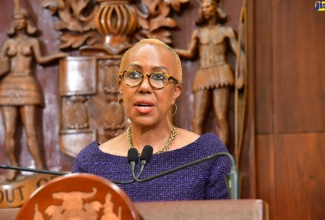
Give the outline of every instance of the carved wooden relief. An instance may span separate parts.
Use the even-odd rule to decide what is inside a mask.
[[[15,3],[15,8],[13,12],[11,28],[8,31],[9,38],[3,44],[1,48],[0,60],[0,106],[5,129],[4,139],[4,147],[11,164],[15,166],[19,166],[19,160],[17,157],[19,150],[17,141],[15,137],[18,129],[18,122],[21,122],[26,134],[27,147],[37,169],[45,169],[47,165],[43,163],[42,152],[37,135],[38,128],[37,113],[38,109],[44,106],[44,101],[43,92],[41,88],[35,72],[35,64],[43,65],[56,60],[66,57],[67,55],[63,53],[59,53],[45,56],[41,54],[41,45],[36,36],[37,28],[30,19],[28,11],[20,6],[18,0],[13,3]],[[15,181],[19,173],[18,170],[10,169],[4,178],[8,181]]]
[[[124,191],[120,189],[117,185],[104,178],[90,174],[70,174],[65,176],[59,177],[44,185],[27,200],[18,213],[16,219],[32,219],[36,220],[43,219],[51,219],[55,220],[76,219],[95,220],[99,219],[103,220],[106,219],[112,220],[133,219],[140,220],[140,216],[131,200]]]
[[[96,64],[96,59],[93,57],[68,57],[60,62],[60,95],[61,99],[60,104],[60,114],[59,123],[60,127],[59,136],[59,143],[61,151],[71,156],[74,156],[83,148],[79,147],[83,141],[91,141],[96,139],[96,129],[90,128],[89,113],[86,105],[91,97],[97,93]]]
[[[57,0],[44,0],[42,6],[49,9],[54,17],[55,15],[60,19],[55,24],[54,28],[62,33],[60,37],[61,42],[60,49],[73,48],[79,48],[85,45],[90,46],[97,50],[97,54],[100,54],[100,51],[106,54],[120,54],[133,43],[143,38],[157,38],[167,43],[172,43],[170,29],[176,27],[177,23],[171,16],[171,12],[179,12],[181,4],[189,1],[187,0],[173,0],[169,1],[157,0],[153,1],[145,0],[141,1],[137,0],[122,0],[118,1],[102,0],[67,1]]]
[[[103,209],[103,214],[100,219],[111,219],[122,220],[121,216],[122,210],[120,206],[118,208],[118,213],[114,213],[113,210],[114,204],[111,200],[112,196],[110,193],[107,193],[105,198],[106,200],[104,204],[102,204],[97,200],[89,202],[85,202],[85,200],[90,199],[97,193],[97,188],[92,188],[92,192],[83,192],[79,191],[65,192],[57,192],[52,194],[52,198],[63,201],[60,205],[50,205],[45,209],[45,213],[49,218],[54,219],[69,219],[73,218],[84,219],[98,219],[100,209]],[[39,211],[38,207],[38,203],[35,203],[34,212],[34,220],[44,219],[43,214]]]
[[[58,0],[43,0],[42,5],[44,8],[48,8],[53,15],[58,17],[59,19],[54,26],[55,29],[63,32],[60,36],[61,46],[60,44],[60,49],[70,48],[78,48],[84,44],[88,44],[92,45],[100,41],[100,34],[96,31],[94,18],[96,13],[97,6],[95,1],[91,0],[79,1],[74,0],[70,1]]]
[[[174,49],[180,56],[187,59],[194,59],[198,54],[199,68],[196,73],[193,84],[194,102],[194,116],[192,121],[193,131],[198,134],[203,134],[207,132],[205,128],[208,115],[211,109],[213,110],[214,118],[216,122],[218,138],[228,147],[230,146],[230,129],[229,114],[231,93],[234,87],[238,90],[242,89],[244,85],[244,77],[246,70],[246,60],[245,55],[242,51],[233,28],[224,24],[227,18],[226,13],[220,8],[220,0],[202,0],[196,23],[198,27],[193,32],[190,39],[190,43],[188,49]],[[227,54],[231,52],[234,54],[240,62],[237,63],[236,73],[235,74],[227,58]]]
[[[23,205],[29,198],[33,192],[39,188],[41,186],[47,183],[53,179],[58,176],[44,174],[39,174],[35,175],[30,178],[24,178],[23,176],[19,176],[13,181],[7,182],[2,179],[0,179],[1,184],[0,187],[0,208],[8,208],[19,207]]]

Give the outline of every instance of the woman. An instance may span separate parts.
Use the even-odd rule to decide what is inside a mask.
[[[119,90],[124,103],[124,109],[127,116],[131,120],[131,125],[126,132],[100,145],[96,142],[91,143],[79,153],[73,167],[73,172],[90,173],[104,177],[108,179],[125,181],[132,180],[132,173],[126,156],[130,148],[135,148],[141,153],[145,145],[153,146],[153,157],[144,170],[141,179],[149,177],[222,151],[226,153],[227,149],[217,137],[211,133],[200,136],[194,133],[174,126],[171,122],[170,110],[181,93],[182,71],[180,59],[172,49],[161,41],[154,39],[146,39],[140,41],[127,51],[122,58],[120,68],[120,79],[118,85]],[[224,199],[228,198],[227,190],[224,179],[225,174],[230,171],[230,164],[227,158],[220,157],[217,159],[205,162],[147,182],[126,184],[118,184],[130,197],[134,201],[160,201],[183,200]]]
[[[34,160],[36,169],[44,169],[40,153],[39,143],[38,145],[35,120],[36,114],[36,106],[40,106],[44,105],[41,88],[32,70],[33,69],[34,59],[40,64],[45,64],[56,59],[62,58],[67,55],[63,53],[42,57],[40,51],[40,46],[38,40],[29,36],[36,33],[36,27],[30,22],[28,14],[26,10],[22,8],[14,10],[12,26],[8,33],[11,38],[5,41],[1,50],[0,59],[9,61],[8,70],[4,76],[0,78],[0,106],[5,129],[5,148],[12,165],[17,166],[18,164],[15,154],[16,150],[15,135],[17,127],[17,121],[20,115],[24,127],[26,132],[27,142],[28,149]],[[11,181],[15,179],[17,175],[17,170],[9,170],[6,176],[7,181]]]
[[[193,131],[198,134],[204,133],[204,121],[212,104],[216,122],[218,128],[217,132],[218,136],[227,147],[229,144],[229,126],[228,117],[230,94],[230,88],[235,84],[235,80],[230,66],[227,61],[226,57],[229,47],[236,55],[237,51],[237,43],[233,29],[230,27],[222,26],[220,23],[226,19],[226,15],[219,6],[220,0],[202,0],[201,7],[199,13],[199,17],[196,23],[201,26],[192,33],[190,45],[188,50],[174,49],[180,56],[189,59],[193,58],[198,50],[199,56],[199,61],[200,67],[196,74],[193,86],[194,96],[194,116],[192,121]],[[243,85],[243,78],[241,74],[236,80],[236,85],[240,89]],[[245,58],[240,60],[244,62]],[[243,63],[240,68],[244,67]]]

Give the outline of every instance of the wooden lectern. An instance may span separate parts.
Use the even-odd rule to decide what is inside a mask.
[[[0,209],[0,213],[1,219],[12,220],[45,220],[49,219],[54,220],[58,219],[63,220],[73,219],[98,220],[120,220],[124,219],[145,220],[194,220],[198,219],[211,220],[225,219],[230,220],[268,220],[268,207],[266,203],[261,200],[221,200],[187,201],[155,202],[147,202],[133,203],[123,190],[110,181],[101,177],[90,174],[70,174],[57,178],[37,189],[21,208],[14,208]]]

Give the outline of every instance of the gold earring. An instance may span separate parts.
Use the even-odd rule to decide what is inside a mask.
[[[174,106],[175,110],[173,114],[170,113],[170,110],[169,113],[170,116],[175,116],[175,115],[177,111],[177,106],[175,102],[174,104],[175,108]]]
[[[118,103],[119,108],[122,110],[123,110],[125,109],[121,107],[121,105],[120,101],[124,102],[123,101],[122,95],[121,97],[119,97],[117,101]]]

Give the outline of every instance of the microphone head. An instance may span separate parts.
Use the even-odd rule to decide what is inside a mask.
[[[138,152],[136,148],[130,148],[128,151],[128,161],[129,165],[132,161],[135,161],[137,164],[138,160]]]
[[[153,152],[153,148],[151,146],[147,145],[145,146],[144,147],[141,154],[140,158],[141,162],[142,160],[146,160],[147,163],[149,163],[152,158]]]

